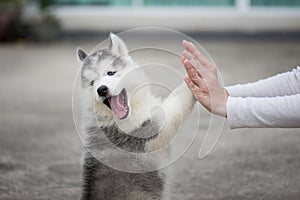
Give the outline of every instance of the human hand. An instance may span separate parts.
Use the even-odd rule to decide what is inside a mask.
[[[196,98],[209,112],[225,117],[227,116],[226,104],[228,97],[228,93],[225,89],[220,86],[217,76],[217,70],[216,66],[200,53],[198,49],[190,42],[183,40],[182,44],[185,49],[183,53],[182,62],[187,72],[187,75],[184,79],[188,86],[191,90]]]

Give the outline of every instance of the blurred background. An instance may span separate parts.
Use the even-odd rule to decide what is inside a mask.
[[[215,0],[150,0],[21,0],[1,0],[0,5],[1,14],[0,17],[0,40],[10,40],[13,36],[46,40],[50,38],[58,37],[61,31],[99,31],[104,32],[125,30],[130,28],[150,26],[170,28],[180,31],[197,32],[239,32],[248,34],[251,33],[276,31],[277,32],[299,32],[300,3],[299,0]]]
[[[76,59],[76,49],[79,45],[88,52],[105,39],[111,31],[117,33],[128,29],[151,26],[169,28],[185,33],[201,44],[209,53],[219,68],[225,85],[251,82],[290,70],[300,64],[300,0],[141,0],[0,0],[0,92],[0,199],[10,200],[37,199],[77,199],[80,195],[81,175],[81,155],[84,150],[75,128],[72,113],[72,96],[73,84],[80,65]],[[203,160],[198,160],[198,152],[211,116],[200,107],[200,127],[195,141],[184,155],[170,167],[173,175],[171,199],[185,200],[242,199],[291,199],[295,200],[300,198],[300,129],[250,129],[230,130],[225,122],[220,141],[210,156]],[[153,38],[153,43],[167,46],[174,41],[170,38],[148,35],[143,36],[149,41]],[[189,130],[199,118],[196,113],[192,113],[185,130],[186,140],[190,140],[193,134]],[[143,45],[143,37],[137,37],[135,46]],[[219,127],[209,127],[213,134],[218,133]],[[173,60],[180,67],[179,60]]]

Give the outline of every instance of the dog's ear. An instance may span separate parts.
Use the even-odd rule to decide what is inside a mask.
[[[125,44],[118,36],[113,33],[110,33],[110,43],[109,48],[112,52],[114,54],[120,56],[126,55],[128,54],[128,50]]]
[[[81,62],[87,57],[87,55],[81,48],[77,48],[77,59],[80,63]]]

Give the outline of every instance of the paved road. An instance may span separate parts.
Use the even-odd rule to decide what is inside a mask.
[[[61,200],[76,199],[80,194],[80,159],[83,149],[74,127],[71,102],[73,82],[79,66],[75,57],[75,50],[78,45],[90,50],[98,41],[92,38],[88,40],[73,40],[65,39],[58,43],[48,44],[26,44],[20,45],[4,44],[0,45],[0,92],[0,199],[11,199],[15,200],[28,199],[57,199]],[[300,129],[252,129],[230,130],[225,123],[221,138],[216,148],[209,157],[203,160],[198,159],[199,148],[209,121],[209,114],[200,108],[200,126],[197,138],[184,155],[173,164],[171,168],[173,182],[171,199],[186,200],[235,199],[239,200],[252,199],[300,199]],[[196,38],[206,48],[219,66],[225,85],[253,81],[292,69],[295,65],[299,64],[300,46],[300,40],[274,40],[270,39],[266,41],[253,39],[207,40]],[[193,113],[187,124],[182,142],[178,147],[191,139],[193,126],[199,118]],[[220,123],[216,122],[211,128],[212,137],[217,131]]]

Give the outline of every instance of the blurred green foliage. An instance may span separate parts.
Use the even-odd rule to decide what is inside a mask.
[[[41,10],[45,10],[46,9],[53,3],[53,0],[39,0],[39,5]]]
[[[15,5],[19,5],[20,4],[20,0],[0,0],[0,9],[4,9],[8,7],[14,6]]]

